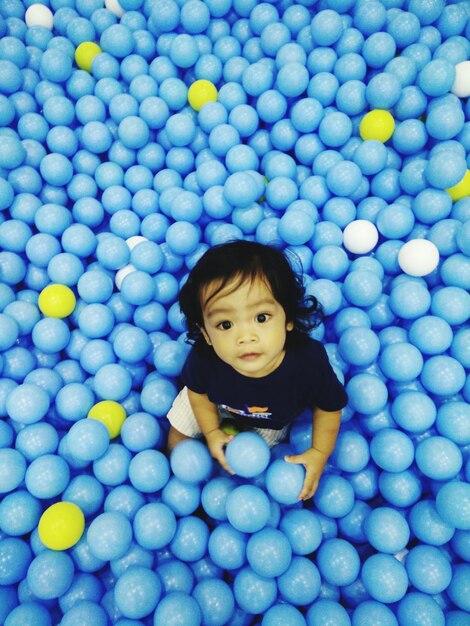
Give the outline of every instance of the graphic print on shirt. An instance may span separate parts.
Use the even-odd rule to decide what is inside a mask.
[[[222,403],[219,407],[235,415],[251,418],[265,419],[269,419],[272,414],[269,410],[269,407],[249,406],[245,405],[245,409],[236,409]]]

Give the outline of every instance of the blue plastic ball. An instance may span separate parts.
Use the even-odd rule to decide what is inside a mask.
[[[103,455],[109,444],[109,433],[105,425],[97,420],[91,419],[83,419],[73,424],[67,435],[67,443],[70,454],[80,460],[89,461],[93,461]]]
[[[378,553],[367,558],[363,564],[361,574],[362,580],[366,589],[373,599],[386,604],[401,600],[405,595],[408,585],[408,577],[405,569],[403,565],[391,555]],[[386,579],[387,584],[383,583]]]
[[[144,493],[156,492],[164,487],[168,481],[170,474],[170,468],[168,460],[163,453],[157,450],[143,450],[135,455],[132,459],[129,465],[129,479],[131,483],[135,488]]]
[[[130,546],[132,537],[132,528],[130,523],[122,513],[116,512],[104,512],[93,519],[88,529],[86,537],[90,550],[94,556],[104,561],[117,559],[122,557],[126,553]]]
[[[231,469],[237,474],[246,478],[254,477],[262,473],[268,465],[270,460],[270,451],[268,446],[262,437],[256,433],[250,432],[237,434],[234,438],[226,447],[226,456],[227,462]]]
[[[195,562],[202,558],[206,552],[209,535],[208,527],[204,521],[194,516],[189,516],[179,518],[175,534],[170,544],[171,550],[175,557],[185,562]]]
[[[252,533],[261,530],[267,523],[271,513],[269,501],[268,497],[264,491],[253,485],[242,485],[237,487],[227,496],[226,505],[226,509],[227,519],[234,528],[239,531]]]
[[[245,567],[238,572],[235,577],[233,587],[234,597],[240,608],[249,613],[262,613],[268,609],[274,602],[277,596],[277,586],[274,580],[259,576],[249,567]]]
[[[135,565],[128,568],[118,579],[114,588],[114,594],[116,605],[123,616],[133,619],[140,619],[152,613],[156,607],[161,597],[162,587],[160,579],[156,573],[149,568]]]
[[[208,449],[202,442],[193,439],[189,439],[182,442],[173,450],[170,458],[171,468],[174,474],[181,480],[191,483],[196,483],[204,481],[209,477],[212,470],[212,461]]]
[[[71,557],[66,552],[57,552],[50,550],[45,550],[35,557],[31,563],[27,575],[27,581],[32,593],[39,599],[48,600],[58,598],[66,592],[72,583],[74,574],[74,565]]]

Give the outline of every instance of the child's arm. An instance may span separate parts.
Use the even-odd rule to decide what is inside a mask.
[[[312,441],[312,447],[305,452],[298,455],[286,456],[285,460],[292,463],[303,464],[306,470],[306,474],[303,487],[299,495],[299,500],[305,500],[313,496],[318,486],[319,481],[325,467],[328,459],[334,449],[341,421],[341,411],[329,412],[315,407],[313,414]]]
[[[207,444],[212,456],[216,459],[225,470],[232,474],[233,472],[228,465],[224,453],[224,447],[234,437],[223,432],[219,426],[219,417],[217,411],[216,405],[210,401],[207,395],[196,393],[188,389],[188,398],[200,429],[206,440]]]

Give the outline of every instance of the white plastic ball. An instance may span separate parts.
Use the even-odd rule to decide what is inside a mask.
[[[115,15],[116,17],[120,18],[125,12],[125,11],[117,0],[105,0],[105,8]]]
[[[25,22],[28,27],[41,26],[46,28],[52,31],[53,25],[53,14],[51,10],[46,6],[42,4],[37,3],[29,6],[25,13]]]
[[[346,226],[343,232],[343,244],[346,249],[354,254],[365,254],[374,249],[378,241],[379,235],[376,227],[371,221],[361,219],[353,221]]]
[[[136,235],[126,239],[126,243],[129,249],[130,250],[131,250],[139,244],[148,240],[147,238],[140,235]]]
[[[468,60],[458,63],[455,67],[455,72],[456,74],[454,83],[451,89],[451,92],[458,97],[465,98],[470,96],[470,61]]]
[[[117,271],[115,277],[115,282],[116,286],[120,291],[122,283],[125,277],[136,270],[135,266],[131,264],[127,264],[127,265],[123,267]]]
[[[435,244],[430,241],[423,239],[413,239],[404,244],[401,248],[398,255],[398,263],[403,272],[412,276],[420,277],[430,274],[437,266],[439,262],[439,251]]]

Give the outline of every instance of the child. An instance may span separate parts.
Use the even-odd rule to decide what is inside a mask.
[[[284,457],[286,461],[305,465],[306,478],[298,499],[305,500],[314,494],[327,461],[334,448],[341,419],[341,410],[347,402],[347,396],[330,365],[324,348],[321,343],[309,337],[308,332],[320,322],[320,308],[314,296],[305,297],[301,279],[297,277],[282,251],[262,244],[246,241],[237,241],[211,248],[200,259],[190,273],[179,295],[180,307],[187,320],[189,340],[194,344],[183,369],[182,378],[185,386],[175,400],[168,416],[171,425],[168,437],[169,450],[186,438],[204,436],[211,454],[230,473],[223,449],[233,437],[221,430],[220,421],[230,415],[239,429],[255,430],[272,446],[284,438],[292,421],[307,407],[313,410],[312,447],[302,454]]]

